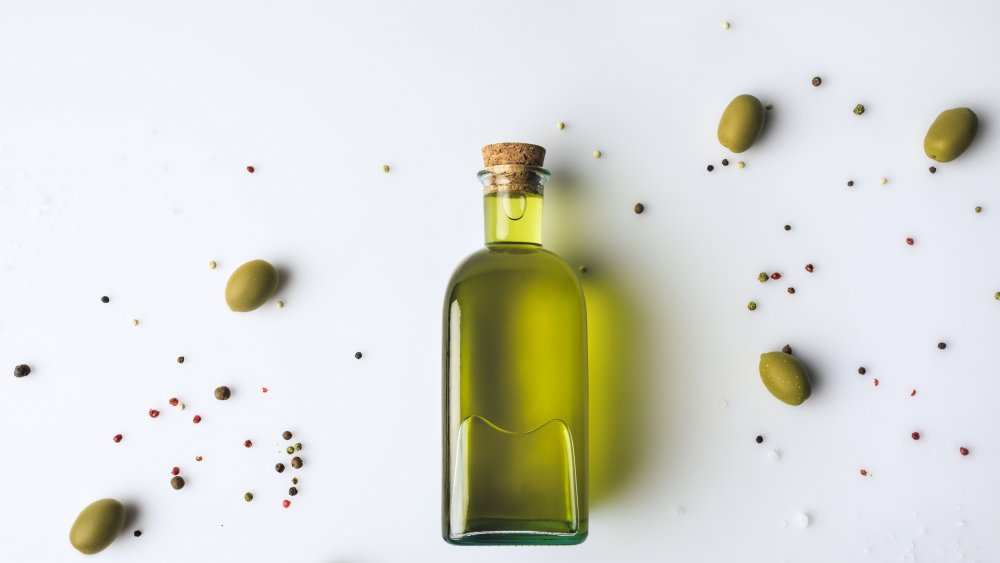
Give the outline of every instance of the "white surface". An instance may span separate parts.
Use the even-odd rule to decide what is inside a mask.
[[[0,561],[78,561],[65,537],[80,507],[109,495],[139,507],[125,534],[98,558],[104,561],[294,560],[333,563],[436,561],[793,561],[997,561],[998,383],[1000,201],[996,177],[1000,76],[995,71],[1000,5],[986,2],[869,2],[563,3],[91,2],[5,2],[0,9],[0,433],[7,452],[0,467]],[[593,412],[595,496],[588,542],[572,548],[456,548],[443,543],[440,534],[440,317],[444,286],[457,262],[482,244],[478,148],[501,139],[543,143],[557,180],[547,192],[545,243],[575,264],[586,263],[590,322],[606,328],[595,349]],[[745,91],[774,104],[764,138],[741,158],[747,168],[723,167],[714,128],[727,102]],[[278,296],[288,304],[238,316],[225,309],[222,288],[235,265],[261,256],[290,272]],[[930,176],[920,143],[937,112],[964,104],[978,111],[981,135],[963,157]],[[757,376],[758,355],[787,343],[809,364],[819,384],[805,406],[788,408],[767,395]],[[278,506],[293,472],[274,473],[280,432],[288,427],[304,445],[300,492],[287,511]],[[190,483],[179,493],[167,485],[175,464]],[[211,389],[231,384],[234,399],[219,404]],[[760,270],[784,272],[782,282],[757,283]],[[15,380],[9,369],[25,361],[35,371]],[[188,403],[182,414],[165,403],[172,395]]]

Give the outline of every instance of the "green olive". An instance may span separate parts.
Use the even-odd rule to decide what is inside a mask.
[[[724,146],[735,153],[742,153],[751,147],[761,133],[764,121],[764,109],[759,99],[749,94],[743,94],[733,99],[724,111],[718,127],[718,140]]]
[[[962,107],[946,110],[937,117],[928,130],[924,142],[924,149],[927,156],[932,159],[939,162],[949,162],[957,158],[971,145],[978,130],[978,117],[971,109]]]
[[[109,546],[118,536],[124,528],[125,520],[125,508],[122,503],[114,499],[103,499],[94,502],[84,508],[76,519],[70,530],[69,539],[74,548],[85,554],[95,554]]]
[[[247,312],[257,309],[276,293],[279,281],[278,271],[270,263],[258,259],[246,263],[237,268],[229,278],[225,291],[225,296],[227,304],[232,311],[241,312]]]
[[[778,399],[790,405],[800,405],[811,395],[811,387],[807,372],[802,363],[792,355],[782,352],[770,352],[761,355],[759,369],[761,378],[768,391]]]

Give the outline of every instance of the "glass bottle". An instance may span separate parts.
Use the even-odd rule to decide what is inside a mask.
[[[443,315],[443,538],[451,544],[577,544],[588,535],[588,393],[586,316],[583,290],[574,270],[541,244],[542,192],[550,173],[542,167],[545,149],[524,143],[499,143],[482,148],[486,167],[478,175],[484,187],[485,247],[467,257],[454,271],[446,292]]]

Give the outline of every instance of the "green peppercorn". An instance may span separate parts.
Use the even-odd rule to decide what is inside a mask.
[[[293,454],[295,451],[295,450],[294,446],[290,446],[286,448],[286,452],[289,454]]]
[[[983,208],[980,206],[976,206],[975,208],[975,212],[977,213],[981,213]]]
[[[769,279],[769,275],[765,272],[760,272],[757,278],[759,282],[764,283]]]
[[[288,440],[290,440],[292,437],[293,436],[291,432],[286,430],[282,434],[283,439]]]
[[[295,479],[294,477],[291,481],[293,485],[297,485],[299,481],[297,477]]]
[[[247,502],[251,502],[252,501],[254,497],[252,493],[250,492],[246,492],[244,496],[244,500]]]
[[[296,443],[294,446],[295,451],[301,451],[302,447],[302,444],[300,443]]]
[[[757,306],[756,302],[752,301],[750,301],[747,306],[747,308],[751,311],[752,311],[756,310]]]
[[[994,296],[996,300],[1000,300],[1000,292],[996,292]]]
[[[302,459],[301,458],[296,456],[292,458],[291,463],[292,467],[297,469],[302,467],[303,463]]]
[[[853,110],[854,114],[858,115],[862,115],[865,111],[865,106],[861,104],[857,104]]]
[[[290,496],[294,496],[298,494],[297,488],[293,486],[289,488],[288,493]]]

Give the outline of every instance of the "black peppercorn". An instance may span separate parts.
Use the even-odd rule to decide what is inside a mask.
[[[644,205],[641,203],[636,203],[634,207],[634,213],[639,214],[643,213],[644,209]]]
[[[183,364],[185,360],[184,356],[179,356],[176,361],[180,364]]]
[[[31,368],[25,364],[21,364],[14,367],[14,377],[20,378],[29,375],[31,371]]]
[[[101,302],[104,303],[109,303],[110,299],[108,296],[102,296],[101,298]]]
[[[867,371],[865,367],[859,367],[858,369],[858,373],[861,375],[865,375]]]
[[[791,230],[791,226],[787,224],[785,225],[784,226],[784,230],[789,231]]]
[[[933,174],[936,173],[937,170],[936,167],[932,166],[930,167],[929,168],[929,172]]]
[[[281,463],[277,463],[275,466],[275,470],[279,473],[281,473],[285,470],[285,466]]]
[[[945,349],[947,345],[946,344],[945,342],[939,342],[937,345],[938,349]]]
[[[291,463],[292,467],[297,469],[302,467],[303,463],[302,459],[301,458],[296,456],[292,458]]]
[[[359,351],[355,353],[355,358],[357,359],[361,359],[363,355],[361,355],[363,354]]]
[[[282,434],[282,438],[286,440],[290,440],[293,436],[291,432],[286,430]]]
[[[816,76],[812,78],[811,82],[814,87],[817,87],[821,85],[822,81],[821,77],[817,76]]]
[[[760,444],[763,443],[764,439],[763,436],[759,435],[755,438],[756,443]]]
[[[711,172],[712,171],[714,170],[714,166],[710,164],[710,165],[707,166],[707,171]]]
[[[787,344],[782,348],[782,352],[791,355],[792,353],[792,349],[789,344],[788,346]]]
[[[289,488],[288,493],[290,496],[294,496],[297,495],[297,488],[293,486]]]
[[[849,187],[853,187],[854,186],[854,182],[855,181],[851,180],[847,182],[847,186]]]
[[[170,485],[176,490],[182,489],[185,485],[185,480],[179,476],[174,476],[170,481]]]
[[[133,533],[134,537],[139,537],[142,535],[142,531],[140,530],[135,530]]]
[[[729,164],[729,163],[728,159],[723,159],[721,162],[723,166],[728,166]]]
[[[228,400],[231,396],[231,389],[227,386],[221,386],[216,388],[214,392],[215,398],[218,400]]]
[[[794,287],[789,287],[788,286],[787,291],[790,294],[794,294],[795,292],[795,291]]]

